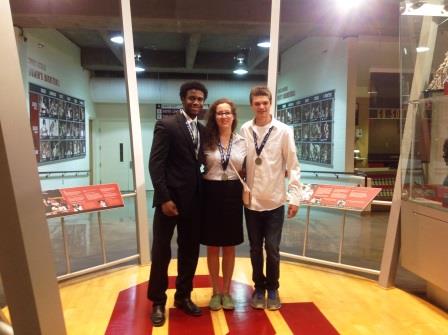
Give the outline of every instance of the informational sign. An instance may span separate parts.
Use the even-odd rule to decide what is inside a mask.
[[[165,118],[173,115],[180,111],[183,107],[182,105],[170,104],[156,104],[156,120],[161,120]],[[208,105],[204,105],[204,109],[199,113],[198,117],[199,121],[205,119],[206,114],[208,110]]]
[[[36,157],[38,163],[51,162],[69,159],[84,157],[86,153],[85,114],[85,108],[84,101],[56,91],[30,83],[29,88],[30,114],[30,121],[31,125]]]
[[[123,207],[124,204],[118,184],[99,184],[101,185],[81,186],[83,187],[66,188],[55,190],[51,190],[43,192],[43,202],[46,212],[46,216],[50,218],[53,217],[63,216],[86,212],[108,209],[108,208]]]
[[[306,204],[311,206],[335,208],[359,211],[363,211],[378,194],[381,190],[381,188],[358,187],[354,186],[309,184],[304,184],[302,187],[302,199],[301,203]]]
[[[287,103],[278,105],[277,112],[277,118],[281,121],[293,127],[298,159],[301,161],[331,167],[333,163],[332,157],[333,145],[333,130],[335,90],[332,90],[307,97]]]

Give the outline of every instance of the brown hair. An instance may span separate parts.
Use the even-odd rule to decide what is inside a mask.
[[[206,126],[205,147],[210,150],[215,150],[219,141],[219,129],[216,121],[216,117],[217,107],[221,104],[225,103],[229,105],[232,113],[234,117],[232,124],[232,132],[235,130],[237,125],[236,106],[234,102],[226,98],[221,98],[212,103],[209,109],[207,122]]]
[[[251,89],[249,98],[250,102],[251,105],[252,103],[253,97],[258,96],[267,96],[271,104],[272,102],[272,94],[268,87],[264,86],[256,86]]]

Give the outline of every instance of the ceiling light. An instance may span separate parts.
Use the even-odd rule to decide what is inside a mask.
[[[265,37],[265,38],[260,39],[257,44],[258,47],[263,48],[269,48],[271,45],[269,38]]]
[[[248,53],[247,49],[242,49],[234,58],[236,62],[236,65],[234,70],[233,71],[234,74],[240,75],[244,75],[248,73],[247,64],[246,65],[247,53]]]
[[[240,75],[244,75],[248,73],[248,70],[244,68],[237,68],[232,72],[235,74]]]
[[[124,42],[123,36],[120,34],[115,34],[110,37],[110,41],[112,41],[114,43],[119,44],[123,44]]]
[[[139,52],[135,54],[135,71],[138,72],[145,72],[146,70],[145,64],[143,62],[141,58],[141,54]]]
[[[417,53],[421,53],[426,52],[430,50],[430,48],[426,46],[418,46],[416,49]]]

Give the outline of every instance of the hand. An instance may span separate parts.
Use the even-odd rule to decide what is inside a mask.
[[[290,204],[288,206],[287,218],[291,218],[295,216],[297,213],[299,209],[299,206],[294,205]]]
[[[175,216],[179,215],[178,210],[176,205],[173,201],[169,200],[161,205],[161,209],[164,215],[165,214],[167,216]]]

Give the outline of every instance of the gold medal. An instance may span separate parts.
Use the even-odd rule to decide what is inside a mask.
[[[258,156],[255,160],[256,165],[261,165],[262,163],[262,159],[259,157]]]

